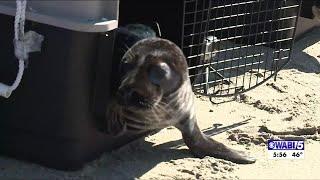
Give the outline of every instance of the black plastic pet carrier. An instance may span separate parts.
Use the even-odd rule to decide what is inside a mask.
[[[12,92],[9,98],[0,97],[0,154],[41,164],[54,168],[72,170],[80,168],[87,162],[96,158],[102,153],[114,149],[138,137],[126,134],[120,137],[114,137],[99,131],[96,122],[100,120],[105,120],[106,107],[110,99],[111,75],[113,47],[115,39],[115,29],[118,25],[118,11],[119,1],[32,1],[28,0],[26,8],[26,20],[24,26],[25,31],[35,31],[44,37],[40,52],[30,53],[28,66],[25,70],[20,84],[16,90]],[[15,34],[16,1],[0,1],[0,82],[9,86],[15,81],[18,69],[18,60],[15,56],[13,41]]]

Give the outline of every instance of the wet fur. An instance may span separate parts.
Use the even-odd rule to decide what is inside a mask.
[[[134,63],[134,68],[125,74],[122,80],[119,90],[125,86],[129,86],[137,92],[141,94],[150,101],[151,106],[147,108],[132,107],[128,107],[119,103],[116,98],[113,104],[109,107],[107,113],[111,120],[108,120],[111,134],[118,135],[129,131],[139,133],[162,129],[169,126],[174,126],[180,130],[186,144],[194,155],[198,157],[211,156],[228,160],[238,163],[252,163],[256,161],[252,158],[247,156],[240,152],[230,149],[221,143],[215,141],[203,134],[199,129],[196,118],[194,104],[194,96],[188,76],[187,64],[184,56],[181,50],[173,43],[167,40],[156,38],[151,38],[142,40],[135,44],[132,48],[128,50],[123,59],[124,63]],[[150,83],[146,74],[147,68],[152,65],[163,62],[168,64],[174,74],[173,79],[168,80],[171,86],[163,85],[166,88],[160,88]]]

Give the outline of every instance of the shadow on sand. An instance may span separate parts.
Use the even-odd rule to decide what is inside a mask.
[[[113,179],[129,179],[138,178],[154,168],[157,165],[162,162],[169,162],[173,160],[177,160],[185,158],[193,158],[188,149],[178,149],[185,145],[182,139],[168,142],[158,145],[146,141],[142,138],[132,143],[127,146],[116,151],[109,155],[102,157],[103,162],[102,166],[99,165],[98,169],[106,171],[105,174],[111,174],[107,176]],[[220,126],[218,127],[214,124],[212,128],[204,129],[203,132],[209,136],[213,136],[243,125],[248,123],[248,119],[228,126],[224,126],[220,124],[216,124]],[[117,162],[118,160],[119,164],[111,164],[107,162]],[[124,175],[123,172],[127,172]],[[126,159],[123,158],[126,157]]]
[[[292,54],[291,61],[283,68],[286,69],[295,69],[302,72],[309,73],[320,73],[320,60],[318,60],[314,57],[305,52],[305,49],[315,44],[320,42],[320,26],[319,28],[315,28],[298,39],[296,39],[296,42],[293,48],[293,52]],[[316,50],[317,54],[317,55],[320,59],[320,50]]]

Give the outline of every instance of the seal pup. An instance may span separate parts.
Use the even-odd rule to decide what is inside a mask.
[[[185,143],[196,157],[211,156],[231,161],[237,163],[245,164],[254,163],[255,159],[246,155],[242,152],[231,149],[221,143],[214,140],[202,133],[197,123],[194,105],[194,96],[191,85],[187,68],[188,66],[184,55],[180,48],[170,41],[155,37],[140,40],[127,50],[122,59],[120,65],[120,70],[123,75],[116,91],[116,95],[113,101],[107,109],[107,121],[108,132],[116,136],[126,133],[135,134],[143,134],[159,130],[169,126],[174,126],[180,130]]]

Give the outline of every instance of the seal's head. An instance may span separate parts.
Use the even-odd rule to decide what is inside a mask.
[[[118,90],[118,102],[128,108],[147,109],[151,108],[162,100],[161,99],[174,92],[180,87],[182,83],[188,80],[187,64],[184,56],[181,50],[173,43],[167,40],[159,38],[150,38],[139,41],[128,50],[123,57],[121,62],[120,69],[122,76],[121,84]]]

